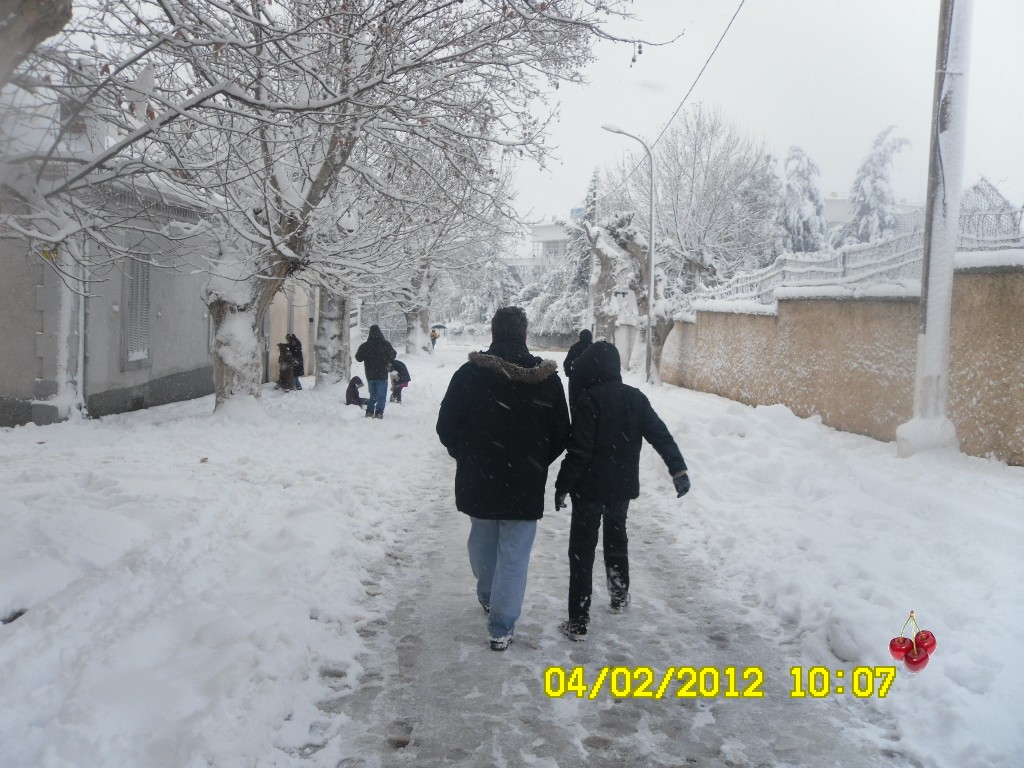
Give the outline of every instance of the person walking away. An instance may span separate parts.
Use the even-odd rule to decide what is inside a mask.
[[[367,338],[358,348],[355,354],[355,360],[363,363],[369,394],[366,406],[366,416],[382,419],[386,403],[388,379],[388,364],[398,356],[393,346],[387,341],[378,325],[374,324],[370,326]]]
[[[351,378],[346,391],[346,405],[353,405],[364,406],[367,402],[368,398],[360,397],[359,390],[363,385],[362,378],[355,376]]]
[[[492,343],[486,351],[469,353],[469,360],[454,373],[440,407],[436,429],[441,442],[456,461],[455,498],[457,509],[470,517],[470,530],[467,545],[471,568],[476,580],[476,596],[487,614],[490,649],[503,652],[512,641],[525,593],[529,560],[538,520],[542,517],[548,468],[565,448],[569,429],[568,410],[556,362],[531,355],[526,345],[527,317],[521,307],[504,307],[497,310],[491,320]]]
[[[286,339],[293,359],[294,379],[296,389],[301,390],[302,388],[300,377],[304,375],[304,361],[302,344],[296,335],[291,333],[286,335]]]
[[[436,346],[436,343],[439,337],[437,329],[432,329],[430,333],[431,347],[432,352]]]
[[[604,521],[603,546],[607,585],[613,613],[623,612],[630,603],[628,547],[626,521],[629,502],[639,496],[639,462],[642,440],[647,440],[661,456],[671,474],[678,498],[686,494],[690,487],[686,463],[673,437],[640,389],[622,383],[619,353],[613,344],[599,340],[576,359],[572,367],[574,377],[578,377],[581,392],[573,413],[571,438],[556,480],[555,507],[564,508],[567,493],[572,502],[568,557],[570,570],[568,610],[569,618],[560,627],[563,634],[575,641],[585,640],[587,634],[592,591],[592,573],[599,528]]]
[[[401,404],[402,390],[407,387],[411,379],[407,366],[401,361],[396,359],[391,362],[391,379],[392,385],[390,401]]]
[[[592,343],[592,333],[589,329],[584,329],[579,332],[579,340],[572,345],[567,352],[563,365],[564,370],[569,382],[569,405],[571,411],[579,394],[579,384],[574,382],[572,367],[575,361]]]

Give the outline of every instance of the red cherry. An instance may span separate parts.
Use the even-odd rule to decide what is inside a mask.
[[[921,646],[917,646],[906,653],[904,660],[904,665],[907,671],[916,673],[922,670],[927,666],[929,659],[928,653]]]
[[[915,636],[914,641],[919,647],[923,647],[926,652],[930,655],[933,654],[936,648],[937,644],[936,638],[932,632],[928,630],[920,630]]]
[[[900,636],[892,639],[889,644],[889,651],[893,659],[898,661],[903,660],[906,655],[913,647],[913,643],[909,637]]]

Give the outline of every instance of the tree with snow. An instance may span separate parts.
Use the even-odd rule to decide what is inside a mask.
[[[215,324],[217,405],[236,395],[260,395],[258,340],[264,311],[286,281],[300,278],[344,296],[347,291],[380,291],[397,269],[417,252],[415,229],[406,214],[432,197],[455,210],[470,196],[494,197],[494,149],[544,160],[545,95],[561,81],[578,82],[595,39],[616,39],[604,30],[610,19],[629,16],[627,2],[507,0],[499,5],[395,3],[391,0],[280,0],[276,2],[211,3],[206,0],[86,0],[97,45],[84,71],[93,83],[114,88],[84,87],[82,105],[111,112],[123,125],[100,141],[91,163],[71,176],[91,180],[99,170],[112,180],[136,173],[185,191],[207,211],[206,222],[219,240],[218,252],[207,267],[212,277],[205,297]],[[424,186],[422,157],[436,155],[450,172]],[[40,237],[58,240],[66,230],[58,222]],[[80,198],[72,203],[78,220],[86,218]],[[153,140],[137,148],[139,131]]]
[[[680,114],[653,149],[655,153],[656,223],[666,254],[665,263],[670,295],[678,286],[689,292],[696,281],[719,282],[729,278],[739,268],[755,268],[771,261],[781,248],[779,181],[772,168],[773,162],[763,143],[749,139],[737,128],[727,123],[719,112],[698,105]],[[609,197],[612,208],[636,211],[640,232],[647,231],[648,192],[647,165],[636,155],[609,175],[609,187],[620,190]]]
[[[564,259],[545,272],[537,288],[536,294],[525,306],[530,322],[530,327],[538,334],[573,334],[581,328],[590,326],[590,284],[594,256],[586,228],[595,224],[599,178],[596,169],[586,191],[582,216],[578,220],[558,221],[568,231],[568,242]]]
[[[816,181],[820,170],[800,146],[791,146],[784,163],[782,218],[784,230],[784,249],[791,252],[815,252],[825,249],[828,230],[824,201]]]
[[[888,126],[876,137],[871,150],[858,169],[850,193],[852,221],[844,228],[845,243],[863,243],[885,238],[894,234],[897,221],[897,210],[890,180],[890,173],[894,155],[910,144],[908,139],[891,135],[896,126]]]

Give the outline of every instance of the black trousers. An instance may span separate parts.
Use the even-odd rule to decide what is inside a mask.
[[[629,591],[628,539],[626,528],[626,522],[629,500],[620,502],[601,503],[589,502],[573,503],[568,551],[570,568],[568,613],[571,621],[588,623],[592,592],[593,565],[600,526],[604,519],[603,549],[608,590],[612,600],[624,600]]]

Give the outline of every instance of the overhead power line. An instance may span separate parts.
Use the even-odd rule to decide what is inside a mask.
[[[650,145],[652,150],[664,135],[670,125],[683,107],[704,73],[744,5],[745,0],[740,0],[739,4],[720,37],[687,91],[668,120],[664,125],[657,137]],[[641,166],[643,162],[641,161],[625,176],[616,188],[597,198],[598,202],[618,192]]]

